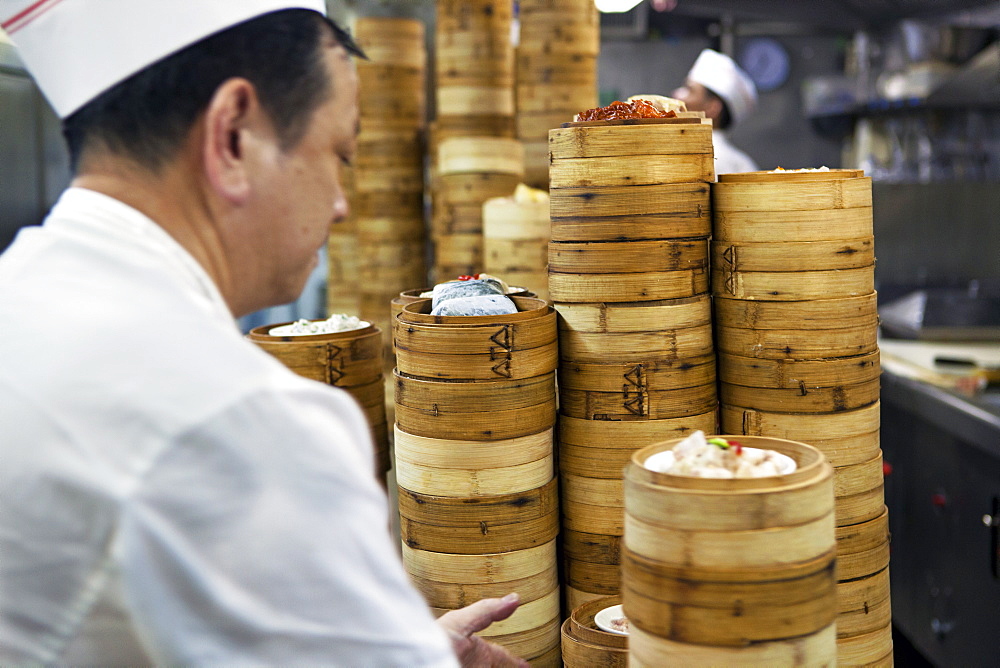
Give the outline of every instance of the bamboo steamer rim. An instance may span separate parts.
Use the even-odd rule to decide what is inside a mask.
[[[372,324],[362,328],[339,332],[305,335],[287,335],[273,336],[268,333],[269,329],[292,324],[297,321],[291,321],[259,326],[254,328],[246,335],[249,340],[271,343],[308,343],[329,341],[346,342],[368,336],[381,335],[381,329]]]
[[[400,291],[398,298],[408,300],[404,303],[410,303],[430,298],[420,296],[427,292],[432,292],[433,286],[425,288],[409,289]],[[526,288],[510,288],[514,290],[506,295],[511,298],[516,297],[536,297],[535,293],[532,292]]]
[[[768,668],[798,665],[835,666],[837,658],[837,637],[835,622],[812,634],[795,638],[751,643],[741,647],[725,647],[674,641],[645,632],[637,627],[630,628],[629,665],[635,668],[658,668],[664,664],[682,666],[739,666],[743,668]]]
[[[532,576],[547,570],[555,562],[557,538],[547,543],[536,547],[510,552],[479,555],[461,555],[430,552],[412,548],[401,542],[403,556],[407,571],[427,579],[456,584],[479,582],[474,577],[481,574],[483,582],[500,582],[517,580]]]
[[[628,636],[608,632],[597,627],[595,620],[596,614],[608,607],[621,604],[623,598],[619,595],[600,598],[586,602],[573,609],[567,621],[567,629],[574,639],[595,645],[608,651],[622,651],[627,650],[628,642]]]
[[[551,306],[544,300],[531,297],[508,295],[518,309],[518,313],[499,315],[473,316],[436,316],[430,315],[432,303],[432,299],[420,299],[405,305],[398,318],[401,322],[421,324],[434,324],[454,326],[488,326],[518,323],[542,317],[553,311]]]
[[[456,497],[426,494],[414,491],[397,484],[400,498],[400,514],[408,518],[435,525],[464,527],[480,523],[482,514],[489,513],[492,521],[501,524],[513,523],[523,519],[538,519],[558,510],[558,479],[554,477],[544,485],[521,492],[510,492],[482,497]],[[439,511],[432,522],[430,510]]]
[[[858,552],[863,552],[878,546],[888,538],[889,527],[888,522],[888,506],[883,506],[882,512],[876,517],[868,521],[853,525],[839,526],[835,530],[838,548],[838,554],[848,554]]]
[[[718,183],[740,183],[744,184],[763,183],[785,183],[826,181],[836,179],[864,178],[864,170],[848,169],[832,169],[824,172],[780,172],[760,171],[720,174],[718,178]]]
[[[671,449],[683,439],[675,439],[643,448],[634,452],[625,476],[632,480],[664,488],[692,489],[725,493],[757,493],[783,490],[793,485],[812,484],[817,480],[832,475],[832,468],[818,449],[803,443],[770,437],[741,435],[710,435],[705,438],[718,438],[738,440],[743,445],[777,451],[790,457],[796,461],[797,467],[795,471],[784,475],[755,478],[716,479],[677,475],[653,471],[645,468],[644,463],[652,455]]]
[[[687,426],[696,421],[716,418],[716,408],[700,415],[652,420],[621,421],[615,420],[592,420],[559,415],[558,422],[560,442],[567,442],[586,447],[588,440],[585,436],[599,431],[601,447],[637,449],[633,442],[640,438],[648,438],[655,443],[658,439],[662,439],[662,432],[680,430],[687,432],[695,430]]]
[[[647,118],[591,121],[574,121],[563,123],[559,126],[563,128],[582,127],[632,126],[655,125],[698,125],[702,124],[702,119],[697,117],[675,117],[671,118]]]

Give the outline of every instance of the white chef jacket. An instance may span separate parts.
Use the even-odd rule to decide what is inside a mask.
[[[216,287],[195,260],[153,221],[115,199],[76,187],[65,192],[42,227],[25,229],[0,260],[0,664],[243,666],[456,666],[447,637],[405,575],[389,534],[387,499],[373,476],[373,451],[362,412],[346,393],[296,376],[241,336]]]
[[[745,153],[734,146],[729,140],[725,132],[720,130],[712,130],[713,146],[715,157],[715,169],[717,174],[748,172],[758,170],[756,163]]]

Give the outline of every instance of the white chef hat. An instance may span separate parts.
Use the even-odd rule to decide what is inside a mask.
[[[159,60],[224,29],[270,12],[286,9],[307,9],[326,14],[325,0],[0,0],[0,24],[16,45],[21,59],[59,116],[65,118],[110,88]]]
[[[728,56],[710,49],[703,49],[688,74],[688,79],[709,89],[725,101],[733,124],[737,124],[747,117],[756,106],[757,98],[756,88],[750,77]]]

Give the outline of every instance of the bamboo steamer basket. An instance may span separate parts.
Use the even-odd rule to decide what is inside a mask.
[[[643,390],[626,385],[616,392],[604,392],[559,388],[559,402],[561,413],[572,417],[593,420],[665,419],[703,414],[714,410],[718,403],[715,383],[691,387],[677,388],[663,391]]]
[[[550,233],[549,210],[548,197],[538,201],[520,201],[509,198],[494,198],[486,201],[482,206],[483,232],[488,238],[499,240],[526,240],[547,239]]]
[[[397,453],[395,464],[396,478],[400,486],[424,495],[461,497],[496,495],[528,490],[543,486],[554,476],[554,458],[551,454],[534,462],[508,467],[465,469],[432,467],[400,458]]]
[[[838,526],[836,530],[837,548],[837,577],[839,582],[855,580],[882,571],[888,567],[890,559],[889,547],[890,539],[888,520],[888,510],[883,507],[882,512],[875,518],[862,523],[845,526]]]
[[[871,668],[875,667],[880,668],[884,667],[890,668],[894,665],[893,656],[892,625],[888,624],[881,629],[870,633],[837,639],[838,666]]]
[[[877,350],[877,327],[863,326],[823,330],[769,330],[736,328],[716,326],[716,344],[719,352],[739,356],[766,359],[824,359],[848,357],[868,354]]]
[[[838,384],[831,386],[807,385],[803,381],[799,388],[782,388],[752,387],[721,382],[719,386],[719,398],[722,403],[731,405],[750,406],[767,411],[791,413],[813,413],[834,412],[854,409],[869,405],[879,399],[880,381],[877,377],[872,380],[848,384]]]
[[[483,381],[430,380],[408,376],[397,371],[394,375],[395,387],[395,399],[398,406],[403,406],[438,417],[454,414],[474,414],[482,412],[484,408],[489,408],[492,413],[531,407],[550,402],[555,394],[555,372],[525,379],[509,380],[504,379]]]
[[[559,528],[559,514],[553,511],[548,516],[532,520],[521,520],[509,524],[483,523],[466,527],[444,526],[419,523],[404,517],[400,517],[400,532],[403,542],[412,548],[452,554],[486,554],[527,549],[550,542],[556,538]]]
[[[562,53],[596,55],[600,53],[600,41],[599,26],[592,23],[575,23],[565,22],[561,24],[553,25],[544,23],[537,26],[530,21],[526,21],[521,23],[522,37],[537,52],[551,54],[558,54]]]
[[[372,245],[379,242],[416,243],[425,236],[424,223],[423,217],[412,212],[407,216],[380,217],[376,218],[356,218],[358,242]]]
[[[875,402],[868,406],[852,410],[833,413],[802,414],[769,412],[747,407],[723,405],[720,411],[720,428],[724,433],[768,436],[805,442],[821,450],[835,467],[864,463],[880,453],[880,402]]]
[[[439,86],[436,90],[437,109],[443,114],[452,115],[502,115],[513,116],[515,107],[513,90],[509,87],[477,86]]]
[[[391,295],[398,291],[400,287],[422,281],[426,272],[423,257],[419,255],[414,257],[411,248],[400,248],[388,240],[382,249],[376,251],[376,255],[389,255],[393,252],[398,252],[401,257],[400,263],[393,263],[379,259],[359,267],[358,274],[360,282],[359,289],[361,293],[377,293],[380,299],[379,309],[388,313],[388,302]],[[369,243],[359,241],[359,250],[368,250]],[[406,246],[413,246],[407,242]]]
[[[396,65],[423,68],[427,59],[424,44],[424,24],[416,19],[377,17],[362,17],[355,22],[355,32],[359,43],[371,63]]]
[[[873,232],[873,214],[870,205],[857,208],[833,208],[829,209],[774,211],[734,211],[714,210],[713,239],[726,243],[735,242],[817,242],[864,238],[871,236]]]
[[[576,125],[552,129],[548,134],[549,148],[553,161],[593,158],[620,158],[630,155],[637,160],[650,163],[654,162],[653,152],[662,161],[664,156],[676,156],[713,155],[711,128],[705,125],[668,119],[664,122],[638,125],[628,124],[615,124],[588,126]],[[624,167],[627,161],[619,160]]]
[[[441,278],[476,273],[483,263],[482,234],[450,234],[434,236],[434,267],[437,276]]]
[[[706,293],[709,286],[708,272],[702,268],[671,271],[651,271],[615,274],[610,273],[592,274],[549,272],[549,291],[554,302],[616,302],[649,301],[684,298]]]
[[[566,608],[571,610],[592,601],[617,594],[604,594],[580,590],[564,584],[563,588]]]
[[[619,303],[561,303],[554,305],[559,317],[559,330],[595,333],[634,333],[661,330],[660,325],[667,325],[673,329],[683,329],[711,324],[712,300],[707,294],[683,299]]]
[[[571,115],[577,110],[589,108],[597,98],[596,84],[559,82],[552,84],[518,83],[516,87],[516,102],[518,111],[526,113],[545,113],[571,110]]]
[[[422,222],[423,216],[423,193],[410,191],[394,191],[392,192],[368,192],[354,193],[350,199],[351,211],[352,215],[358,218],[389,219],[402,217],[407,218],[416,218]]]
[[[881,453],[869,461],[842,467],[835,468],[835,487],[837,502],[836,514],[837,526],[848,526],[867,522],[880,516],[884,509],[884,489]]]
[[[818,632],[798,638],[750,644],[744,647],[721,647],[671,641],[643,631],[631,625],[629,639],[629,666],[636,668],[654,668],[665,665],[690,666],[724,666],[746,668],[772,668],[776,666],[801,666],[833,668],[837,663],[836,627],[832,624]]]
[[[597,57],[590,54],[567,54],[553,55],[530,50],[530,46],[522,43],[515,53],[517,82],[542,84],[557,83],[573,83],[596,88],[597,82]],[[560,122],[550,126],[553,128],[558,127]],[[538,134],[539,137],[544,139],[546,135]]]
[[[731,298],[716,293],[713,300],[716,324],[723,327],[748,329],[811,330],[825,330],[849,327],[874,327],[878,326],[877,295],[874,291],[861,296],[835,299],[824,299],[790,302],[751,301]]]
[[[525,270],[535,272],[542,275],[546,275],[547,239],[543,238],[535,239],[495,239],[484,236],[484,261],[487,272],[496,275],[504,275],[509,271]]]
[[[434,236],[438,237],[454,235],[481,235],[483,230],[483,223],[481,207],[475,204],[452,204],[440,199],[435,202],[431,223],[431,231]]]
[[[420,523],[461,528],[486,522],[487,526],[511,524],[517,521],[533,521],[547,516],[558,509],[557,481],[553,478],[543,485],[518,492],[509,492],[477,497],[461,497],[424,494],[399,486],[399,510],[401,516]]]
[[[776,272],[756,271],[731,271],[728,267],[715,265],[712,269],[712,283],[715,294],[738,299],[776,301],[800,301],[829,298],[833,299],[868,295],[874,291],[874,264],[858,268],[810,271],[780,271]]]
[[[586,592],[600,596],[610,596],[619,594],[621,585],[621,567],[617,564],[604,564],[565,558],[563,562],[564,579],[568,586],[582,592]]]
[[[375,169],[358,170],[355,176],[356,188],[360,191],[370,192],[376,191],[414,192],[422,191],[424,186],[423,173],[412,166],[382,167]]]
[[[737,647],[752,642],[767,642],[817,633],[832,623],[836,615],[832,470],[821,453],[807,445],[776,439],[748,437],[740,440],[746,445],[774,449],[794,458],[800,467],[793,473],[772,478],[717,480],[677,476],[650,471],[641,465],[650,455],[672,448],[676,441],[647,447],[635,453],[625,473],[625,553],[623,557],[623,602],[632,626],[671,641]]]
[[[246,337],[279,360],[287,367],[301,376],[343,388],[361,386],[381,381],[383,361],[381,330],[370,325],[361,329],[335,333],[303,336],[271,336],[267,332],[274,327],[291,323],[255,327]]]
[[[397,120],[412,119],[411,127],[420,127],[423,123],[426,107],[423,70],[392,65],[359,65],[358,71],[360,95],[359,104],[359,116],[365,117],[381,118],[391,114]]]
[[[492,623],[488,628],[478,632],[481,637],[488,638],[501,637],[546,626],[553,619],[559,619],[559,590],[557,586],[541,598],[520,604],[514,614],[506,619]],[[449,611],[446,609],[431,609],[438,616]]]
[[[521,138],[545,140],[547,144],[548,131],[559,128],[562,124],[571,121],[579,109],[564,109],[545,112],[533,112],[519,111],[515,120],[517,136]],[[556,54],[548,56],[557,59],[561,57]]]
[[[485,584],[514,582],[549,571],[556,562],[556,545],[554,540],[544,545],[524,550],[482,555],[469,555],[447,554],[414,549],[402,544],[402,559],[408,573],[413,576],[436,582],[460,584],[480,583]]]
[[[638,357],[644,362],[702,357],[713,352],[712,332],[710,324],[680,329],[667,329],[656,332],[612,333],[595,333],[564,330],[559,331],[560,351],[562,358],[567,361],[589,363],[612,362],[634,363]]]
[[[396,423],[402,429],[415,435],[448,439],[481,440],[489,441],[516,438],[532,434],[551,428],[556,418],[556,406],[554,388],[550,386],[549,396],[540,403],[492,410],[468,411],[459,410],[455,407],[444,407],[429,401],[431,408],[422,408],[396,403]],[[479,408],[488,408],[488,403]],[[496,381],[477,381],[491,383]],[[526,398],[521,401],[534,400]],[[516,383],[520,381],[506,381]]]
[[[411,289],[401,291],[399,295],[395,296],[391,304],[393,317],[399,314],[405,305],[428,298],[420,296],[433,290],[432,286],[427,288]],[[507,293],[511,297],[515,296],[526,297],[536,297],[535,293],[523,288],[512,288],[512,292]]]
[[[513,297],[516,304],[525,311],[504,316],[430,316],[430,299],[405,305],[396,322],[396,341],[397,363],[400,372],[413,376],[450,379],[481,380],[529,378],[553,372],[557,363],[554,311],[544,302],[533,298]],[[550,341],[533,345],[537,341]],[[464,342],[465,348],[457,348]]]
[[[627,636],[607,632],[597,627],[594,617],[599,612],[608,607],[620,604],[620,596],[602,598],[581,605],[573,609],[569,618],[562,625],[562,654],[564,663],[567,668],[626,668],[628,664],[628,640]]]
[[[506,49],[502,47],[500,55],[487,58],[463,58],[459,51],[466,53],[467,49],[445,48],[445,52],[440,55],[436,70],[436,79],[439,85],[459,87],[485,85],[498,88],[515,86],[514,64],[506,57]]]
[[[561,390],[580,390],[606,392],[623,392],[627,389],[641,392],[656,391],[663,392],[675,389],[715,384],[715,355],[708,354],[698,357],[637,363],[582,363],[571,361],[562,361],[559,371],[559,386]]]
[[[798,211],[871,207],[871,179],[863,176],[863,170],[844,169],[807,173],[793,173],[750,172],[724,175],[713,187],[713,209],[719,211]]]
[[[327,290],[326,314],[343,313],[358,316],[359,310],[357,294],[358,290],[357,267],[357,243],[355,234],[351,232],[346,234],[331,234],[328,239],[327,249],[328,257]]]
[[[460,2],[459,0],[437,0],[436,4],[439,20],[446,19],[455,21],[495,20],[512,19],[513,15],[511,3],[499,0],[472,0]]]
[[[801,270],[826,271],[871,267],[875,261],[873,236],[864,238],[832,241],[790,242],[771,243],[767,242],[727,242],[713,241],[711,251],[711,265],[723,268],[725,272],[797,272]]]
[[[395,429],[395,448],[397,456],[402,459],[440,468],[474,469],[512,466],[534,462],[552,453],[554,440],[552,428],[540,432],[512,439],[488,441],[470,440],[459,440],[420,436],[404,431],[397,425]],[[427,523],[438,523],[420,513],[409,518]]]
[[[557,616],[545,623],[545,624],[526,631],[488,637],[489,641],[503,646],[516,656],[526,657],[530,664],[539,668],[546,666],[559,666],[559,631],[561,618]]]
[[[442,201],[455,204],[473,204],[481,207],[486,200],[493,198],[511,196],[521,179],[520,173],[480,172],[482,173],[442,174],[437,179],[436,195],[440,195]]]
[[[549,186],[549,162],[547,145],[544,140],[535,140],[521,139],[524,150],[524,182],[534,187],[547,190]]]
[[[703,268],[708,265],[708,242],[702,239],[688,240],[651,240],[620,242],[553,242],[548,245],[548,263],[550,271],[580,274],[599,274],[647,272],[652,266],[661,271],[677,271]]]
[[[558,644],[551,649],[537,657],[526,659],[532,668],[563,668],[563,664],[561,656],[561,648]]]
[[[400,280],[406,280],[408,285],[420,280],[424,274],[424,264],[421,250],[414,241],[407,240],[401,241],[387,240],[380,244],[374,243],[370,237],[361,237],[358,244],[367,262],[363,268],[359,268],[359,276],[366,278],[386,278],[393,286]],[[379,286],[374,286],[364,280],[360,289],[385,291]],[[400,288],[394,287],[391,292],[398,292]]]
[[[523,170],[523,149],[518,141],[500,137],[453,137],[441,141],[438,146],[437,170],[441,175],[484,172],[520,175]]]
[[[711,153],[648,155],[626,155],[597,158],[552,158],[549,166],[550,188],[578,188],[641,185],[656,185],[689,182],[706,182],[714,179],[714,159]]]
[[[559,586],[557,565],[553,563],[547,569],[535,575],[514,581],[491,583],[444,583],[411,576],[411,580],[431,608],[456,609],[464,607],[485,598],[497,598],[515,592],[519,594],[522,601],[532,601],[540,598]]]
[[[685,183],[647,186],[612,186],[597,188],[559,188],[550,191],[550,213],[552,225],[552,241],[622,241],[651,239],[707,237],[711,232],[711,223],[707,183]]]
[[[613,507],[598,505],[594,503],[585,503],[563,496],[561,500],[563,530],[611,536],[622,536],[624,532],[624,519],[621,506]],[[617,593],[617,589],[605,591],[608,595]]]
[[[449,137],[464,136],[482,136],[515,137],[515,119],[509,115],[498,114],[469,116],[465,115],[448,115],[439,113],[433,125],[432,135],[435,139],[431,143],[432,149],[438,141],[440,141]],[[436,151],[432,150],[430,155],[434,155]]]
[[[800,390],[804,395],[808,388],[855,384],[878,380],[880,372],[879,353],[877,350],[860,356],[814,360],[765,360],[720,353],[719,358],[719,376],[722,382],[751,387]],[[745,405],[735,401],[736,405]]]
[[[885,569],[870,576],[850,581],[839,582],[837,586],[837,632],[839,638],[847,638],[876,632],[891,623],[891,612],[889,570]]]

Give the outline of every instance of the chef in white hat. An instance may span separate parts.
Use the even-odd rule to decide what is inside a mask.
[[[525,665],[501,648],[473,634],[516,609],[517,595],[485,600],[444,616],[438,622],[408,580],[387,527],[387,498],[373,476],[373,450],[364,415],[343,391],[298,377],[242,337],[233,318],[298,296],[332,224],[348,213],[339,173],[355,153],[358,85],[350,54],[360,54],[348,35],[326,19],[323,0],[0,0],[0,21],[64,125],[75,176],[41,227],[24,229],[0,262],[0,665],[355,665],[382,666]]]
[[[753,171],[757,170],[757,165],[748,155],[734,146],[727,137],[726,130],[742,122],[756,108],[757,96],[756,88],[750,77],[728,56],[710,49],[703,49],[688,74],[684,85],[670,94],[685,103],[689,111],[703,111],[713,122],[713,142],[717,174]]]

